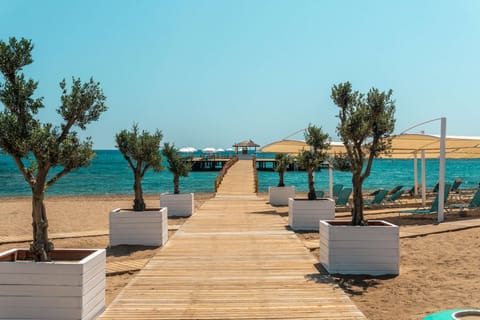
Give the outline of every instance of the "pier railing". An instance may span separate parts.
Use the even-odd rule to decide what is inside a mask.
[[[252,161],[254,173],[254,185],[255,193],[258,193],[258,176],[257,165],[256,156],[253,156]]]
[[[238,156],[235,155],[235,156],[230,159],[223,167],[219,172],[214,182],[214,189],[216,193],[225,175],[228,171],[238,160]]]

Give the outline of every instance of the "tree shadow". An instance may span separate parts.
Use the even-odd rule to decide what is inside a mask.
[[[392,279],[396,277],[395,275],[385,276],[380,276],[358,275],[347,275],[333,274],[332,277],[341,289],[346,293],[350,295],[360,296],[364,294],[370,288],[375,288],[380,284],[380,280],[385,280]]]
[[[107,247],[106,249],[107,257],[111,256],[115,257],[128,256],[133,253],[136,252],[141,251],[154,250],[160,248],[157,246],[153,246],[131,245],[117,245],[115,246]]]
[[[374,276],[366,275],[352,275],[330,274],[328,272],[320,263],[316,263],[315,267],[319,272],[315,274],[309,274],[305,276],[305,279],[315,281],[316,283],[331,284],[337,284],[346,294],[358,296],[362,295],[370,288],[375,288],[380,284],[382,280],[388,280],[397,277],[397,275]]]
[[[267,210],[263,211],[255,211],[250,213],[255,214],[272,215],[277,215],[282,217],[287,216],[288,216],[288,212],[284,213],[282,212],[278,212],[275,210]]]

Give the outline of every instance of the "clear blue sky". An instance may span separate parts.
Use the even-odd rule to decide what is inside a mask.
[[[45,97],[46,109],[40,114],[43,119],[58,123],[55,111],[59,104],[60,91],[58,84],[62,78],[80,77],[86,81],[91,76],[102,84],[109,109],[98,122],[88,128],[86,134],[92,136],[96,148],[114,148],[114,134],[138,121],[141,128],[152,130],[159,128],[164,134],[164,141],[174,142],[178,147],[186,146],[226,148],[236,142],[250,138],[262,145],[278,140],[312,123],[320,126],[331,135],[335,136],[337,108],[331,102],[330,91],[333,84],[350,81],[355,89],[366,92],[373,86],[383,90],[393,89],[396,102],[397,133],[417,123],[443,116],[447,117],[447,135],[480,135],[480,0],[341,1],[261,0],[123,1],[119,0],[45,1],[0,0],[0,38],[5,41],[11,36],[28,38],[34,41],[34,64],[24,70],[27,76],[39,81],[38,95]],[[429,133],[439,133],[438,123],[424,128]]]

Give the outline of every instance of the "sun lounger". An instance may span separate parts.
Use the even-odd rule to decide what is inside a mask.
[[[399,189],[398,189],[393,193],[386,199],[386,203],[394,203],[403,195],[404,191],[402,186],[401,185]]]
[[[383,189],[379,189],[376,193],[373,199],[371,200],[364,201],[364,205],[366,206],[370,206],[379,205],[383,202],[386,196],[388,191]]]
[[[316,191],[316,194],[317,198],[323,198],[325,196],[325,192],[323,191]]]
[[[392,195],[396,193],[397,191],[402,189],[403,187],[403,185],[398,185],[396,186],[390,190],[389,190],[387,195]]]
[[[456,178],[451,186],[450,192],[454,192],[458,193],[458,189],[462,182],[463,181],[459,178]],[[432,191],[434,193],[438,192],[439,185],[438,181]]]
[[[469,203],[457,204],[451,204],[447,206],[448,211],[449,210],[454,209],[460,209],[461,213],[465,208],[469,209],[480,208],[480,189],[477,189],[477,190],[471,199]]]
[[[352,192],[352,188],[342,188],[340,192],[337,199],[336,200],[336,206],[346,206],[350,196]]]
[[[332,192],[333,190],[333,196],[334,198],[338,198],[339,195],[341,190],[343,189],[343,184],[334,184],[332,190],[333,188]]]
[[[462,181],[460,178],[455,178],[454,183],[453,182],[450,192],[454,193],[452,192],[458,193],[459,191],[459,186],[461,185]]]
[[[421,214],[429,214],[436,213],[438,210],[438,194],[437,194],[430,208],[424,209],[426,208],[419,209],[403,210],[399,211],[399,215],[400,213]],[[444,199],[444,205],[446,204],[449,192],[450,192],[451,186],[450,184],[445,184]]]

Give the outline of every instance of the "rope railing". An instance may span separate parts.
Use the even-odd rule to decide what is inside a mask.
[[[238,160],[238,156],[236,155],[230,159],[223,167],[219,172],[214,182],[214,189],[216,193],[225,175],[228,171]]]
[[[256,163],[256,158],[255,154],[252,158],[253,167],[254,173],[254,187],[255,193],[258,193],[258,173]]]

